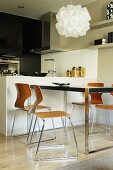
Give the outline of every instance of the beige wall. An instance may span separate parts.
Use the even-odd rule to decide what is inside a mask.
[[[99,50],[98,63],[98,81],[102,81],[107,83],[109,86],[109,84],[113,84],[113,48],[109,48],[107,49],[103,49]]]
[[[66,38],[62,37],[61,40],[61,44],[66,44],[64,45],[68,47],[67,48],[72,50],[79,49],[88,48],[89,46],[89,45],[93,44],[95,39],[103,38],[107,38],[108,32],[109,32],[113,31],[113,26],[110,27],[109,27],[98,29],[90,29],[85,36],[84,36],[77,38]],[[92,3],[87,5],[87,7],[91,16],[91,22],[89,23],[94,23],[98,21],[106,20],[106,10],[107,4],[111,1],[109,0],[98,0]]]
[[[108,0],[96,0],[96,1],[92,3],[87,5],[89,11],[92,18],[91,23],[92,23],[99,21],[107,19],[106,18],[106,10],[107,4],[108,4],[112,1]]]
[[[108,39],[108,32],[113,32],[113,26],[108,27],[96,29],[91,29],[87,32],[86,36],[85,36],[78,38],[62,38],[62,43],[65,43],[66,46],[71,49],[82,49],[87,48],[90,46],[88,45],[93,45],[95,39],[104,38]],[[113,75],[112,77],[113,69],[113,48],[107,48],[105,49],[98,49],[98,60],[97,65],[98,63],[97,69],[97,73],[98,81],[108,82],[109,83],[113,83]],[[90,13],[91,17],[92,18],[91,23],[94,23],[100,21],[106,20],[106,8],[108,3],[110,3],[110,0],[98,0],[92,3],[87,5],[87,7]]]

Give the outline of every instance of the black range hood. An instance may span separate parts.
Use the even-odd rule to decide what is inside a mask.
[[[56,22],[56,14],[52,12],[49,12],[45,14],[39,19],[42,20],[38,22],[41,22],[41,26],[40,24],[41,30],[41,36],[40,47],[32,48],[28,51],[31,53],[40,54],[44,54],[56,52],[60,52],[67,51],[67,49],[66,48],[62,48],[60,44],[60,36],[57,31],[55,26]]]
[[[49,48],[40,48],[32,49],[31,48],[30,53],[38,54],[42,54],[42,55],[50,53],[63,52],[69,51],[63,48],[55,47],[51,47]]]

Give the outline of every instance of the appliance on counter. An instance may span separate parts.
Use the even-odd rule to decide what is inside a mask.
[[[94,45],[98,45],[105,44],[106,43],[106,39],[102,38],[103,39],[98,39],[94,40]]]
[[[47,59],[44,60],[47,61],[51,62],[52,65],[50,66],[52,66],[51,69],[48,70],[48,74],[53,77],[57,76],[56,75],[56,67],[55,60],[51,58]]]
[[[39,77],[44,77],[49,73],[43,73],[39,72],[41,73],[37,72],[34,72],[34,76]]]
[[[23,49],[24,53],[41,54],[43,54],[55,52],[67,51],[66,48],[61,48],[60,43],[60,36],[57,31],[55,26],[56,22],[56,14],[52,12],[49,12],[45,14],[39,19],[41,20],[35,20],[24,22],[23,27]]]

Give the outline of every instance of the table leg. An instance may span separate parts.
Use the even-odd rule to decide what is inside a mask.
[[[67,91],[64,91],[64,111],[67,112]]]
[[[67,91],[64,91],[64,111],[67,112]],[[64,122],[65,128],[66,126],[66,119],[65,117]]]
[[[89,106],[88,93],[89,92],[88,88],[85,88],[85,153],[88,154],[89,154]]]

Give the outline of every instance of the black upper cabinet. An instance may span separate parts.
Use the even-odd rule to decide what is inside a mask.
[[[48,49],[50,46],[50,35],[49,37],[50,31],[50,26],[49,22],[44,22],[40,20],[32,19],[24,17],[4,13],[0,12],[0,55],[4,54],[14,56],[22,56],[22,53],[27,54],[33,53],[32,52],[32,50],[37,49],[40,51],[40,49]]]
[[[22,40],[22,22],[21,17],[19,17],[17,16],[4,13],[0,13],[0,54],[5,54],[14,56],[17,55],[21,54],[22,50],[23,43]]]
[[[34,19],[28,21],[24,21],[23,24],[23,52],[26,53],[30,53],[32,50],[33,49],[42,47],[42,21],[38,20],[32,20]]]
[[[40,52],[40,51],[45,49],[45,50],[50,48],[50,22],[46,21],[36,20],[32,19],[28,21],[25,21],[23,24],[23,52],[26,53],[33,53],[38,52],[36,53]]]

